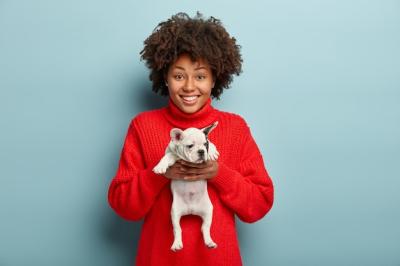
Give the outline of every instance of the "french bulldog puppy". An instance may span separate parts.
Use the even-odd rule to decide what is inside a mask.
[[[216,248],[217,244],[212,239],[210,235],[210,229],[212,221],[213,207],[208,194],[206,180],[188,181],[171,179],[171,188],[173,199],[171,210],[171,216],[173,227],[174,241],[171,247],[171,251],[177,251],[183,249],[182,236],[182,231],[180,225],[180,220],[181,216],[192,214],[200,216],[203,220],[201,229],[206,247]],[[208,160],[218,160],[219,154],[215,145],[208,140],[208,135],[218,124],[218,120],[211,125],[201,129],[193,128],[189,128],[184,131],[174,127],[170,132],[171,140],[162,159],[152,170],[157,174],[164,174],[168,168],[180,159],[194,163],[201,163]]]

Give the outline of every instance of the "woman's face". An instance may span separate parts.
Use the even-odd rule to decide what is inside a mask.
[[[166,80],[168,85],[169,95],[171,99],[179,109],[186,113],[194,113],[203,107],[203,106],[210,97],[212,88],[215,86],[211,69],[208,63],[200,58],[197,62],[192,62],[190,56],[187,54],[183,54],[178,57],[178,59],[169,67]]]

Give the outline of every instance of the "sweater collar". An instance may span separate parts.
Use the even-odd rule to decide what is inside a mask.
[[[217,109],[213,108],[211,104],[212,101],[210,97],[205,104],[197,112],[193,113],[185,113],[177,107],[173,101],[169,97],[168,105],[162,110],[166,118],[172,126],[177,127],[184,130],[190,127],[202,128],[207,126],[211,124],[217,120],[217,113],[218,115]]]

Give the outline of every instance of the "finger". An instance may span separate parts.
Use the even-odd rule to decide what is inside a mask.
[[[169,173],[171,173],[171,175],[182,175],[186,174],[186,170],[185,172],[184,169],[176,168],[172,168],[174,169],[169,169]]]
[[[189,166],[183,166],[183,170],[189,172],[193,173],[198,174],[205,171],[210,168],[210,165],[206,164],[202,164],[201,166],[193,166],[195,167]]]
[[[202,169],[203,170],[204,169],[190,168],[185,168],[187,169],[183,170],[184,174],[189,175],[198,175],[203,173]]]
[[[201,175],[186,175],[184,178],[184,180],[189,181],[196,181],[201,179]]]
[[[182,166],[177,166],[176,171],[181,173],[188,174],[196,168],[192,168],[187,166],[180,165]]]
[[[171,179],[177,180],[181,180],[184,179],[185,175],[186,176],[188,175],[185,173],[180,173],[176,172],[171,175]]]
[[[182,171],[185,171],[186,173],[199,174],[203,174],[208,172],[213,171],[214,165],[211,163],[206,163],[205,162],[204,167],[200,168],[191,167],[187,166],[182,166]]]
[[[182,166],[183,165],[181,161],[176,161],[173,166],[178,167]]]
[[[183,161],[178,162],[182,165],[185,166],[189,166],[192,164],[188,162],[182,160]]]
[[[181,165],[173,165],[175,166],[170,168],[174,170],[174,172],[181,172],[185,171],[185,167]]]
[[[206,163],[205,162],[203,163],[198,164],[185,161],[182,161],[181,165],[182,163],[182,165],[194,168],[202,168],[206,167]]]

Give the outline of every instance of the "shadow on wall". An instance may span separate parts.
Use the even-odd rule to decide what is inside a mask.
[[[116,250],[115,254],[121,254],[117,261],[123,265],[132,265],[136,258],[138,242],[139,242],[140,232],[142,224],[142,221],[138,222],[132,222],[124,220],[116,215],[109,215],[104,221],[104,232],[105,241]]]
[[[149,86],[145,85],[147,86],[142,86],[141,92],[139,95],[139,100],[143,105],[143,110],[149,110],[161,108],[167,105],[168,103],[169,96],[162,96],[152,91],[150,85]]]
[[[131,98],[130,106],[132,113],[138,113],[149,110],[158,109],[166,106],[168,103],[169,96],[162,96],[152,91],[152,84],[148,80],[144,79],[134,81],[130,89],[130,100]],[[120,102],[124,102],[122,98]]]
[[[105,209],[107,210],[102,217],[101,222],[102,220],[103,235],[106,242],[121,253],[122,265],[130,265],[135,261],[142,223],[142,221],[134,222],[127,221],[115,214],[109,205]],[[137,81],[132,81],[133,84],[129,90],[129,100],[121,99],[120,103],[129,103],[129,109],[133,115],[144,111],[161,108],[168,104],[168,97],[165,97],[158,95],[151,90],[151,84],[144,79]],[[115,152],[107,159],[119,162],[120,157],[121,147],[110,147]],[[107,189],[105,197],[107,198],[108,187],[117,170],[116,168],[114,169],[104,169],[103,173],[111,173],[111,176],[107,180],[108,183],[106,185]]]

